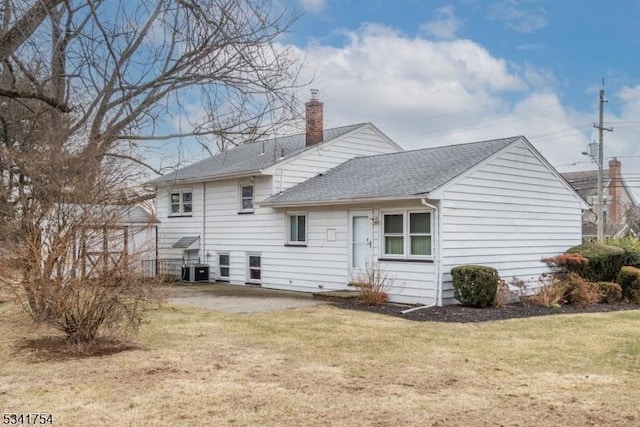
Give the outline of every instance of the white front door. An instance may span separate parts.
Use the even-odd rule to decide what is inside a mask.
[[[373,231],[371,219],[372,215],[372,211],[355,211],[350,213],[350,240],[351,244],[350,251],[350,270],[351,274],[357,274],[365,270],[366,265],[372,263],[373,247]]]

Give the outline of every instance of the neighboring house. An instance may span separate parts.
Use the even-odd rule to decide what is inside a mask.
[[[421,304],[444,304],[453,302],[450,269],[457,265],[472,263],[495,266],[503,277],[535,282],[548,269],[540,259],[560,253],[581,241],[581,215],[587,204],[523,136],[406,152],[370,123],[322,130],[322,104],[313,98],[307,105],[307,133],[240,146],[149,182],[157,191],[160,257],[196,257],[211,267],[210,278],[238,284],[253,284],[271,288],[301,291],[347,289],[351,278],[368,264],[377,263],[396,280],[390,295],[392,301]]]
[[[633,194],[629,189],[621,173],[621,162],[616,158],[609,160],[609,169],[603,171],[603,213],[604,235],[618,237],[623,235],[637,233],[637,230],[628,229],[629,216],[637,213],[637,202]],[[583,236],[589,239],[597,236],[597,181],[598,170],[593,170],[565,173],[562,175],[593,208],[583,213]]]

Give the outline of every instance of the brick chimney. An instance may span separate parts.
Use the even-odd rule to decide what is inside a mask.
[[[615,223],[621,220],[624,213],[621,197],[622,184],[621,175],[621,162],[615,157],[609,161],[609,169],[608,173],[610,182],[608,191],[610,199],[609,204],[609,217],[611,222]]]
[[[318,90],[316,89],[311,89],[311,97],[309,101],[305,103],[306,111],[306,147],[311,146],[323,141],[323,103],[317,100]]]

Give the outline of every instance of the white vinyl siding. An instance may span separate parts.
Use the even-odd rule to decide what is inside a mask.
[[[274,194],[276,194],[317,175],[335,167],[355,157],[398,152],[398,147],[388,142],[373,126],[366,125],[357,131],[341,137],[337,140],[308,149],[303,155],[285,162],[274,170],[273,188]]]
[[[155,201],[157,216],[161,221],[158,225],[158,254],[159,258],[181,258],[183,255],[183,249],[172,248],[172,245],[177,242],[180,238],[187,236],[201,236],[202,232],[204,200],[202,184],[197,184],[183,188],[176,188],[160,187],[157,192],[157,197]],[[194,208],[192,214],[187,216],[170,217],[170,211],[171,207],[170,198],[170,194],[177,191],[189,191],[192,195],[192,203]],[[201,238],[199,245],[194,248],[203,250],[203,242]]]
[[[453,301],[450,271],[452,267],[465,264],[479,264],[491,266],[498,270],[502,278],[509,280],[515,277],[532,285],[536,285],[540,275],[549,269],[540,259],[556,255],[581,242],[581,205],[579,200],[528,148],[524,143],[519,143],[451,186],[444,191],[441,203],[442,265],[445,303]]]

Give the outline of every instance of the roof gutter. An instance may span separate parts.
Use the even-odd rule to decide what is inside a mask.
[[[408,196],[385,197],[371,198],[348,199],[334,200],[322,200],[310,201],[288,202],[263,202],[258,204],[259,207],[270,207],[279,208],[311,206],[323,206],[346,205],[377,202],[384,202],[402,200],[414,200],[422,196],[410,195]]]
[[[255,175],[263,175],[263,170],[259,169],[251,171],[246,171],[239,173],[235,173],[222,175],[218,175],[209,177],[202,177],[186,179],[167,180],[155,183],[151,182],[143,184],[144,186],[156,189],[161,186],[166,186],[178,184],[190,184],[204,182],[222,181],[223,180],[238,178],[244,178],[249,177]]]

